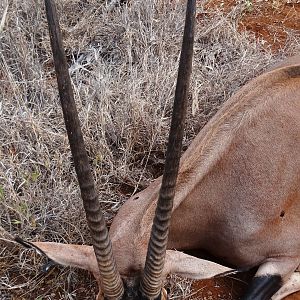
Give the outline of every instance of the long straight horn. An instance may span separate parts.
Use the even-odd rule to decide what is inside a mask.
[[[104,294],[107,299],[121,299],[124,291],[123,283],[117,270],[115,261],[113,255],[111,242],[109,238],[107,229],[94,186],[94,182],[89,164],[89,160],[86,152],[75,102],[65,54],[62,41],[60,28],[55,5],[54,0],[45,0],[46,11],[50,35],[52,49],[59,91],[60,98],[71,150],[78,179],[82,198],[88,224],[91,234],[95,253],[98,263],[100,274],[102,277],[102,287]]]
[[[175,189],[179,166],[184,129],[190,74],[191,76],[193,49],[196,6],[196,0],[188,0],[187,5],[185,26],[176,88],[175,95],[173,112],[168,144],[166,155],[166,159],[163,177],[150,238],[143,277],[141,283],[140,289],[142,296],[148,299],[155,299],[159,297],[161,291],[162,281],[162,274],[166,251],[170,221],[173,205],[173,201],[175,193]]]

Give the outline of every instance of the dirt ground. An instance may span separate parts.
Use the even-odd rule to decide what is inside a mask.
[[[249,0],[244,1],[246,8],[239,21],[239,30],[246,30],[254,33],[256,38],[262,39],[266,42],[266,47],[270,46],[275,52],[285,47],[285,44],[289,34],[292,31],[300,31],[300,1],[294,0]],[[235,0],[212,0],[207,3],[208,11],[214,12],[218,10],[224,13],[228,13],[233,10],[239,1]]]

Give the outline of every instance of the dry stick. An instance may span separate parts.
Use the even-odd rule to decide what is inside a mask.
[[[107,229],[94,186],[94,182],[89,164],[89,160],[86,152],[75,102],[65,54],[62,42],[61,34],[55,4],[53,0],[45,0],[46,11],[49,28],[51,44],[52,48],[60,98],[71,150],[78,179],[82,198],[88,224],[92,237],[93,245],[101,276],[103,292],[107,299],[121,299],[124,291],[123,284],[117,269],[113,255],[111,242],[109,238]]]
[[[5,8],[1,19],[0,26],[0,34],[4,29],[4,27],[7,15],[9,5],[7,1],[7,4]]]
[[[1,226],[0,227],[0,240],[4,240],[12,243],[14,242],[14,238],[13,235],[12,235]]]
[[[149,243],[144,272],[140,288],[142,296],[148,299],[154,299],[159,298],[161,292],[162,278],[162,273],[164,265],[168,236],[170,220],[173,206],[173,202],[181,152],[184,129],[184,125],[187,105],[187,97],[192,65],[194,34],[196,7],[196,0],[188,0],[187,5],[186,17],[184,33],[178,75],[171,126],[168,145],[167,149],[165,167],[157,206],[154,219]]]

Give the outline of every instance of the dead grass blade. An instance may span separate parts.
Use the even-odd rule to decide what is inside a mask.
[[[0,225],[0,240],[11,242],[15,241],[14,240],[14,237],[7,231],[2,227]]]
[[[7,3],[5,9],[4,9],[0,24],[0,34],[4,29],[4,27],[7,15],[9,5],[7,0]]]

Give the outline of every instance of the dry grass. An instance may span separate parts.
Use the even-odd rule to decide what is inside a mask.
[[[109,223],[127,197],[136,191],[142,189],[155,177],[161,174],[170,114],[170,104],[173,96],[183,24],[184,8],[182,1],[160,0],[131,0],[129,6],[124,5],[115,9],[98,0],[59,0],[58,5],[63,33],[77,105],[99,195]],[[0,226],[13,235],[18,235],[30,240],[42,240],[71,243],[89,243],[87,231],[59,103],[42,0],[11,0],[9,4],[8,11],[0,37],[0,183]],[[193,75],[190,96],[191,102],[184,145],[187,147],[191,140],[224,101],[245,82],[259,73],[276,58],[248,35],[238,33],[235,24],[236,13],[228,16],[207,16],[203,8],[198,7],[203,17],[197,27]],[[60,267],[55,268],[47,274],[41,273],[41,257],[0,239],[0,299],[92,299],[96,289],[93,279],[86,272]],[[5,5],[0,5],[0,21],[5,10]],[[174,299],[183,296],[176,290]]]

